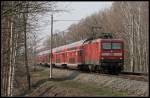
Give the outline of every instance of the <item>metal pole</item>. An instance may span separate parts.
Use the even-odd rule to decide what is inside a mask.
[[[52,77],[52,41],[53,29],[53,13],[51,16],[51,40],[50,45],[51,43],[50,47],[51,45],[50,49],[51,47],[50,58],[50,80]]]

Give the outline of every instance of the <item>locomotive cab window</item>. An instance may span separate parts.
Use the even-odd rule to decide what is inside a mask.
[[[111,43],[102,43],[102,49],[111,49]]]
[[[102,49],[105,49],[103,50],[108,49],[122,49],[122,43],[117,42],[113,42],[111,43],[102,43]]]
[[[112,49],[122,49],[122,44],[120,43],[112,43]]]

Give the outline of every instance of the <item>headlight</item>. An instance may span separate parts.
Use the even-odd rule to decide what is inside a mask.
[[[113,53],[113,56],[122,56],[122,53]]]
[[[102,53],[102,56],[110,56],[112,54],[110,53]]]

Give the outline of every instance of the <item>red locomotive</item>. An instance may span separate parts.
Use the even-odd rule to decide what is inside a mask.
[[[123,40],[119,39],[105,39],[97,38],[99,39],[87,40],[83,40],[70,44],[58,47],[53,49],[52,52],[52,64],[57,67],[71,68],[75,69],[86,70],[103,72],[107,72],[111,73],[116,74],[120,73],[123,69],[124,57],[123,44],[124,46]],[[37,61],[42,64],[50,64],[50,49],[46,49],[39,52],[39,53],[37,57]]]

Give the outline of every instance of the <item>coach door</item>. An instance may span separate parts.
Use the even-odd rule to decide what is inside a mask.
[[[81,49],[77,51],[77,62],[78,64],[82,64],[83,62],[83,50]]]

